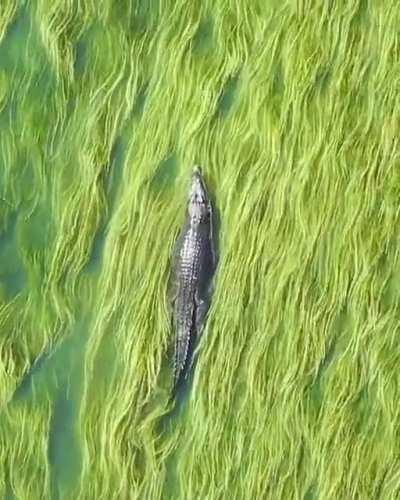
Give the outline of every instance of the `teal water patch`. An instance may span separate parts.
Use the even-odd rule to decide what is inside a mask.
[[[218,104],[218,114],[223,117],[227,115],[231,110],[234,104],[236,98],[238,87],[239,79],[239,75],[235,75],[230,77],[224,87],[221,94]]]
[[[174,153],[168,157],[161,162],[158,167],[151,181],[151,188],[156,191],[163,191],[168,188],[172,186],[177,175],[178,169],[178,160],[177,155]]]
[[[0,130],[11,130],[13,136],[19,139],[16,141],[17,151],[13,150],[13,157],[18,158],[18,162],[26,163],[44,152],[43,142],[52,143],[52,138],[49,129],[49,123],[55,111],[53,96],[56,88],[56,79],[48,60],[38,29],[26,7],[21,7],[0,44],[0,80],[2,88],[0,98]],[[30,168],[26,170],[20,163],[12,169],[18,176],[19,186],[23,186],[26,190],[26,178],[22,182],[21,177],[28,170],[29,174],[28,178],[29,196],[33,195],[32,182],[32,173]],[[11,140],[10,138],[0,157],[1,162],[10,160],[6,155]],[[6,81],[7,85],[2,85],[2,80]],[[50,130],[54,133],[54,124]]]
[[[87,42],[85,38],[81,38],[81,39],[77,41],[75,48],[74,69],[74,75],[79,77],[82,76],[87,65],[87,59],[88,59],[87,55],[88,51]]]
[[[30,158],[29,152],[25,149],[21,148],[17,153],[15,160],[12,166],[14,177],[18,183],[19,190],[17,203],[18,203],[21,209],[18,224],[20,226],[30,207],[34,199],[36,189],[41,189],[36,184],[35,173],[33,164]]]
[[[156,28],[159,15],[160,14],[161,6],[160,0],[139,0],[135,5],[134,12],[130,19],[127,19],[126,13],[122,7],[122,4],[114,3],[114,15],[118,19],[126,19],[125,23],[130,33],[137,35],[141,35],[150,31]]]
[[[33,383],[34,379],[38,377],[42,372],[43,368],[49,357],[49,353],[41,353],[37,358],[23,377],[22,380],[15,390],[12,400],[13,403],[17,403],[22,402],[26,400],[32,395],[33,387]]]
[[[104,190],[106,194],[108,204],[107,217],[103,217],[94,237],[91,253],[87,264],[85,268],[85,272],[94,273],[98,272],[101,266],[108,225],[112,213],[114,209],[123,175],[123,168],[126,156],[127,142],[123,135],[116,140],[111,153],[111,158],[110,162],[111,166],[109,171],[104,177]]]
[[[88,63],[90,60],[90,54],[96,45],[96,38],[102,35],[103,29],[101,25],[95,20],[84,32],[76,42],[75,46],[74,61],[74,75],[79,78],[83,76],[85,72],[88,68]]]
[[[10,129],[11,125],[15,119],[17,111],[17,101],[9,96],[5,96],[6,101],[1,110],[0,111],[0,131]]]
[[[45,250],[48,247],[51,234],[51,222],[52,218],[51,214],[51,210],[49,206],[45,204],[41,204],[35,208],[35,210],[29,215],[20,221],[18,229],[18,237],[20,245],[25,250],[29,252],[36,252]]]
[[[316,489],[314,485],[313,485],[309,487],[304,497],[304,500],[318,500],[318,497]]]
[[[371,409],[370,399],[368,397],[368,391],[365,385],[354,398],[353,407],[353,411],[355,416],[354,423],[355,433],[363,433],[367,427],[369,415],[370,415]]]
[[[6,299],[10,300],[24,289],[26,282],[26,274],[21,261],[16,235],[16,228],[18,217],[18,211],[12,211],[0,234],[0,288]]]
[[[51,478],[52,498],[63,498],[71,492],[77,485],[81,468],[81,452],[79,444],[79,438],[76,426],[82,391],[84,372],[84,359],[86,343],[88,336],[88,322],[86,318],[76,324],[68,337],[52,351],[41,354],[24,377],[15,392],[11,404],[26,404],[36,406],[50,398],[54,402],[48,441],[48,457],[51,469]]]
[[[352,329],[352,318],[346,306],[343,306],[337,313],[333,321],[331,331],[331,337],[327,346],[325,356],[320,362],[317,373],[310,389],[310,395],[313,406],[318,415],[323,405],[324,393],[324,380],[335,361],[345,349],[345,347],[349,333]]]
[[[273,71],[272,82],[272,94],[275,96],[282,96],[285,89],[285,84],[284,73],[282,63],[280,60],[274,67]]]
[[[177,471],[178,461],[178,452],[174,451],[168,458],[166,462],[166,477],[164,485],[164,492],[166,496],[165,498],[181,498],[180,489],[180,485]]]
[[[112,374],[117,367],[118,357],[118,350],[113,337],[109,333],[102,336],[95,358],[93,368],[93,374],[92,379],[96,381],[96,388],[102,386],[106,387],[112,379]]]
[[[13,492],[9,483],[7,483],[6,488],[5,496],[5,500],[15,500],[16,498]]]
[[[365,24],[369,16],[369,4],[368,0],[359,0],[356,5],[357,5],[352,18],[352,22],[357,28],[365,26]]]
[[[15,19],[11,24],[7,32],[0,45],[0,69],[6,70],[8,74],[12,74],[17,78],[21,78],[26,79],[26,75],[44,75],[41,84],[45,86],[49,83],[51,71],[48,62],[45,50],[39,36],[38,31],[26,7],[21,7],[18,12]],[[35,90],[41,93],[41,86]]]
[[[78,407],[76,400],[70,396],[68,389],[66,387],[62,387],[57,394],[53,408],[53,413],[50,424],[50,432],[48,450],[48,456],[52,469],[51,494],[53,499],[65,498],[65,493],[75,485],[80,472],[81,466],[80,448],[75,429],[75,422],[77,417]]]
[[[110,213],[114,209],[123,175],[123,169],[125,162],[128,142],[124,134],[119,137],[116,140],[111,153],[111,168],[110,173],[107,177],[105,183],[105,189],[110,210]]]
[[[205,55],[212,49],[213,43],[213,35],[214,23],[211,16],[200,22],[198,29],[193,39],[192,50],[195,55]]]
[[[2,287],[5,292],[5,295],[8,300],[10,300],[15,297],[24,289],[26,282],[26,276],[24,272],[20,266],[19,262],[10,263],[8,259],[8,265],[9,269],[6,271],[0,271],[0,282]]]
[[[134,105],[132,114],[134,118],[139,119],[142,117],[147,99],[148,97],[148,93],[149,85],[147,84],[141,87],[136,97],[135,103]]]
[[[21,75],[24,71],[26,62],[25,58],[27,43],[31,29],[31,20],[28,12],[25,8],[21,8],[15,19],[10,25],[2,42],[0,45],[0,69],[14,70]]]
[[[5,477],[5,492],[4,499],[7,500],[16,500],[16,498],[12,489],[11,484],[9,479],[9,475],[8,470],[6,470]]]
[[[317,374],[311,388],[311,398],[314,405],[318,414],[321,409],[323,402],[323,378],[328,368],[334,359],[335,353],[335,341],[333,340],[328,348],[324,357],[321,361],[319,365]]]
[[[320,92],[325,92],[327,89],[332,76],[330,67],[326,65],[320,67],[315,77],[314,84],[315,89],[319,91]]]
[[[71,333],[59,344],[39,354],[32,364],[30,368],[24,376],[15,391],[12,401],[17,404],[32,403],[37,403],[58,392],[58,387],[67,385],[70,378],[74,381],[82,375],[79,371],[81,362],[83,363],[84,352],[87,338],[86,321],[79,322]],[[72,373],[73,369],[77,370],[76,374]]]
[[[86,344],[88,336],[88,318],[84,319],[76,324],[69,338],[64,341],[54,354],[53,367],[56,382],[55,387],[50,387],[54,403],[48,445],[48,456],[51,469],[51,488],[55,498],[64,498],[76,487],[80,472],[82,460],[78,434],[76,426],[82,392],[84,372],[84,359]]]
[[[379,297],[382,311],[388,313],[392,310],[400,310],[400,263],[397,257],[397,244],[394,238],[388,243],[387,250],[384,250],[378,260],[377,267],[378,276],[379,276],[382,283],[382,288],[379,292],[380,296]]]
[[[89,259],[84,269],[87,273],[97,273],[101,266],[103,254],[104,247],[106,238],[106,229],[107,227],[105,223],[102,223],[100,227],[97,230],[93,242],[92,248]]]

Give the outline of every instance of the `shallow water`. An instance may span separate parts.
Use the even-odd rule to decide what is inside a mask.
[[[265,498],[278,499],[398,498],[399,413],[398,324],[400,301],[398,131],[398,27],[400,8],[395,2],[314,3],[304,2],[203,2],[192,6],[174,2],[78,2],[5,0],[0,9],[0,436],[0,496],[9,499],[131,499]],[[184,215],[187,184],[193,164],[201,164],[219,211],[220,261],[212,307],[192,382],[175,412],[169,405],[171,328],[167,300],[167,286],[171,252]]]

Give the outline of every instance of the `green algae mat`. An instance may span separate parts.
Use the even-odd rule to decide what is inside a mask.
[[[77,499],[203,500],[230,499],[370,500],[400,498],[400,258],[399,254],[400,214],[400,4],[396,1],[221,0],[198,2],[167,0],[0,0],[0,422],[0,497],[8,500]],[[201,165],[219,213],[219,262],[213,299],[190,389],[174,409],[169,405],[171,327],[167,288],[172,249],[184,217],[188,180],[194,164]]]

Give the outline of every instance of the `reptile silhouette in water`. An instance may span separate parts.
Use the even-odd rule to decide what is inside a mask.
[[[175,260],[172,272],[172,306],[173,326],[175,337],[174,364],[174,375],[173,396],[183,380],[187,379],[193,364],[194,348],[203,330],[210,301],[212,280],[216,267],[215,245],[213,231],[213,209],[201,171],[199,167],[195,167],[192,176],[185,224],[176,245],[175,252]]]

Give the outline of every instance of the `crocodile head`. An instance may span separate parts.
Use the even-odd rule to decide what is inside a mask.
[[[199,167],[195,167],[192,176],[191,187],[190,191],[188,209],[189,215],[194,221],[199,223],[208,221],[210,217],[211,212],[210,203],[204,181]]]

